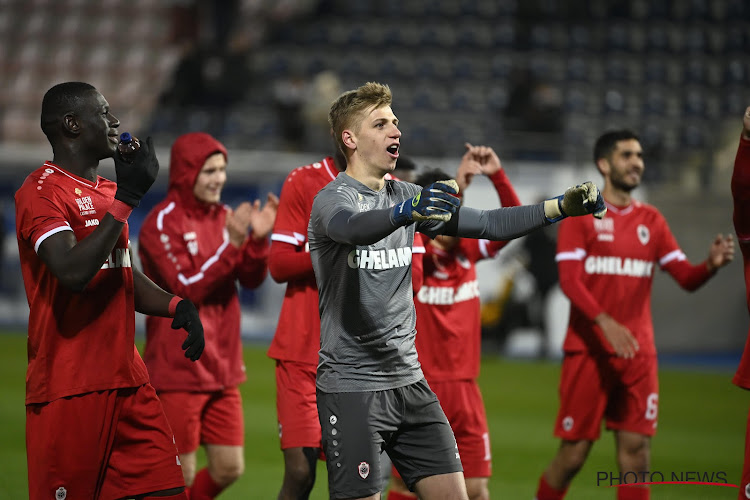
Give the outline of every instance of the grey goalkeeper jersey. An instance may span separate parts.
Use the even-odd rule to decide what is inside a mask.
[[[329,235],[329,224],[333,216],[342,210],[360,212],[388,208],[416,195],[422,188],[403,182],[386,181],[386,187],[376,192],[342,172],[317,194],[313,205],[308,232],[311,257],[320,297],[321,345],[317,375],[317,388],[326,392],[351,392],[386,390],[411,384],[423,378],[415,346],[415,312],[412,295],[411,264],[415,225],[400,227],[381,240],[369,245],[352,245],[335,242]]]
[[[389,219],[390,208],[422,191],[420,186],[404,182],[387,180],[383,189],[376,192],[344,173],[340,173],[335,180],[324,187],[315,197],[308,227],[309,249],[319,291],[319,308],[321,319],[319,362],[317,372],[317,387],[324,392],[357,392],[387,390],[411,384],[423,378],[415,346],[415,312],[412,294],[411,263],[415,229],[434,237],[441,233],[478,238],[511,239],[548,224],[544,216],[542,204],[485,211],[463,208],[447,223],[427,221],[394,228]],[[339,225],[342,216],[347,216],[344,232]],[[372,241],[366,245],[346,241]]]

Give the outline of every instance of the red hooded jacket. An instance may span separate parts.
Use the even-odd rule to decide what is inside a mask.
[[[236,279],[243,287],[256,288],[264,281],[267,271],[268,241],[249,238],[240,250],[230,243],[225,225],[227,207],[222,204],[206,204],[197,200],[193,193],[195,181],[207,158],[217,152],[228,156],[225,147],[210,135],[203,133],[189,133],[178,138],[172,146],[167,197],[154,207],[144,221],[139,237],[139,253],[144,273],[163,289],[192,301],[198,309],[203,326],[206,344],[201,358],[195,363],[185,358],[181,347],[185,332],[171,329],[171,318],[146,317],[147,338],[144,356],[153,387],[161,391],[214,391],[238,385],[246,379],[242,353],[240,331],[241,314]]]

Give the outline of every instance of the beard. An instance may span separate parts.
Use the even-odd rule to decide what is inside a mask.
[[[610,176],[610,182],[614,188],[621,191],[629,193],[638,187],[640,183],[640,179],[638,182],[632,184],[625,181],[624,176],[618,174],[617,176]]]

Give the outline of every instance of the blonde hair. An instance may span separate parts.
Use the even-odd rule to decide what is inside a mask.
[[[329,112],[328,119],[335,142],[340,151],[348,158],[347,148],[342,139],[342,131],[353,128],[358,129],[361,121],[364,117],[364,112],[371,108],[378,108],[392,105],[392,94],[388,85],[374,82],[368,82],[358,88],[342,93],[333,103]]]

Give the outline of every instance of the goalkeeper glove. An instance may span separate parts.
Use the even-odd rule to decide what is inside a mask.
[[[436,182],[424,188],[417,195],[402,202],[394,207],[391,216],[392,222],[399,227],[414,221],[430,220],[449,221],[460,205],[460,200],[454,195],[458,195],[459,187],[454,179]]]
[[[188,333],[186,340],[182,343],[182,349],[185,350],[185,357],[195,361],[199,359],[204,349],[205,344],[203,327],[197,310],[193,303],[188,300],[183,299],[177,304],[173,321],[171,325],[172,329],[177,329],[184,328]]]
[[[153,184],[158,174],[159,166],[151,136],[146,141],[141,143],[140,149],[136,152],[133,162],[129,163],[122,158],[119,153],[115,153],[114,160],[117,179],[117,189],[114,198],[134,207],[138,207],[141,199]]]
[[[567,189],[564,194],[557,197],[545,200],[544,205],[545,216],[549,222],[556,222],[568,216],[578,216],[592,214],[599,219],[603,218],[607,211],[604,201],[597,187],[590,180],[584,183]]]

